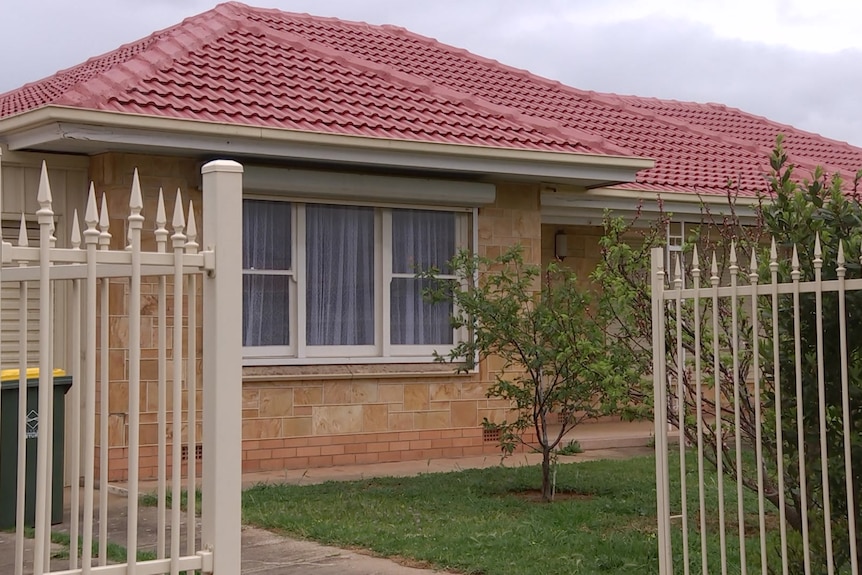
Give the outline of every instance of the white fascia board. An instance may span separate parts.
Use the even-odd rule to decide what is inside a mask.
[[[659,216],[659,208],[658,199],[661,198],[662,210],[665,214],[672,214],[673,220],[694,223],[703,221],[706,209],[714,216],[730,215],[731,210],[728,198],[723,196],[704,196],[680,194],[663,194],[621,190],[615,190],[610,194],[567,192],[543,192],[541,198],[542,223],[556,225],[602,225],[605,210],[610,210],[613,215],[625,218],[633,218],[639,213],[643,221],[652,221]],[[753,198],[737,198],[734,210],[741,223],[754,223],[757,200]]]
[[[69,149],[79,146],[81,150],[132,147],[225,155],[338,163],[521,178],[568,181],[587,187],[634,181],[637,171],[652,167],[655,161],[642,158],[540,151],[400,140],[233,125],[50,106],[0,120],[0,137],[11,149],[58,148]]]
[[[77,155],[10,151],[7,146],[0,144],[0,159],[4,165],[29,166],[40,166],[42,161],[45,160],[50,168],[79,169],[88,170],[90,162],[89,158],[83,155],[75,156]]]

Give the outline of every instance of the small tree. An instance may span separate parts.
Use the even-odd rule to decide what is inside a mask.
[[[553,262],[545,268],[524,263],[521,246],[515,246],[493,260],[462,251],[449,263],[456,282],[439,279],[435,270],[420,274],[437,286],[427,293],[432,300],[448,300],[454,303],[452,321],[455,327],[466,329],[471,335],[446,354],[436,356],[439,361],[459,362],[459,371],[471,370],[480,361],[494,356],[502,362],[486,395],[511,402],[512,416],[501,422],[484,420],[485,427],[499,430],[502,449],[507,456],[521,443],[542,453],[542,501],[552,501],[554,494],[551,467],[555,452],[565,434],[584,420],[616,411],[617,404],[632,377],[631,371],[616,364],[614,355],[606,345],[603,319],[597,316],[588,291],[580,288],[574,273]]]
[[[754,364],[753,348],[740,349],[736,374],[730,362],[721,361],[716,372],[707,361],[702,369],[706,387],[718,386],[722,400],[717,406],[713,393],[703,393],[703,412],[720,416],[727,438],[733,435],[736,423],[731,405],[739,401],[742,448],[759,445],[762,451],[764,496],[778,508],[783,500],[788,526],[801,533],[805,505],[811,534],[810,562],[820,572],[825,572],[828,554],[823,534],[824,512],[821,466],[816,345],[818,331],[813,293],[800,295],[802,399],[804,451],[797,444],[794,319],[790,296],[779,298],[779,335],[773,334],[771,299],[761,300],[759,332],[753,335],[749,301],[739,301],[736,313],[739,333],[744,341],[759,337],[761,397],[755,397],[748,386],[741,386],[736,397],[733,381],[747,382]],[[794,245],[798,251],[801,281],[813,280],[816,235],[821,239],[824,281],[835,279],[838,242],[843,242],[847,279],[862,277],[859,261],[862,254],[862,205],[858,191],[862,173],[857,174],[851,188],[836,175],[830,177],[818,167],[809,179],[798,179],[784,152],[780,136],[771,157],[766,192],[754,209],[754,220],[743,226],[736,216],[734,190],[728,194],[730,215],[717,220],[705,208],[703,222],[683,247],[690,259],[691,248],[696,244],[701,255],[718,254],[718,276],[724,275],[732,242],[737,247],[739,263],[750,261],[751,250],[757,254],[759,281],[771,281],[769,239],[776,239],[779,253],[778,281],[786,282],[792,274],[788,261]],[[593,278],[603,284],[602,307],[620,324],[613,334],[619,350],[625,349],[631,363],[647,374],[652,369],[649,249],[664,244],[667,218],[636,230],[618,218],[606,217],[602,247],[603,259]],[[824,390],[827,418],[827,463],[830,474],[830,504],[832,515],[832,558],[837,571],[851,561],[847,517],[852,514],[862,526],[862,510],[857,499],[853,509],[848,509],[844,476],[844,436],[842,423],[841,358],[838,330],[838,296],[834,293],[823,293]],[[849,362],[852,468],[854,491],[862,481],[862,419],[854,416],[862,411],[862,322],[854,321],[862,305],[861,292],[847,292],[847,355]],[[668,410],[668,422],[679,428],[689,444],[697,444],[699,430],[692,416],[698,389],[690,369],[677,374],[677,347],[672,335],[677,327],[672,312],[667,310],[667,391],[673,408]],[[718,332],[713,332],[709,316],[701,314],[701,348],[695,348],[693,306],[683,306],[682,345],[685,355],[710,357],[715,337],[723,351],[731,348],[731,302],[726,298],[719,300]],[[723,470],[732,477],[737,474],[733,442],[719,442],[713,425],[703,427],[704,456],[714,464],[720,449],[724,459]],[[647,414],[652,408],[652,381],[634,379],[629,398]],[[775,415],[777,390],[781,396],[784,494],[779,493],[779,455]],[[757,467],[750,464],[739,470],[745,487],[757,490]],[[779,347],[781,381],[773,380],[773,345]],[[802,556],[800,538],[790,537],[789,555],[794,559]],[[798,463],[802,457],[806,468],[806,492],[803,500]],[[790,562],[790,573],[802,573],[801,561]],[[683,396],[677,396],[676,380],[682,378]],[[759,443],[756,431],[758,419],[763,427]],[[689,417],[680,418],[682,405]]]

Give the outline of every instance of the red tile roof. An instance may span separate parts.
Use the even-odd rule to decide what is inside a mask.
[[[849,175],[862,165],[862,149],[716,104],[699,104],[589,92],[563,85],[392,26],[379,26],[257,8],[231,1],[117,50],[0,96],[0,119],[50,104],[214,122],[365,136],[535,150],[655,157],[656,167],[640,172],[638,182],[623,187],[669,192],[724,193],[731,179],[742,194],[751,195],[762,189],[767,156],[778,133],[783,133],[792,161],[809,168],[818,162]]]

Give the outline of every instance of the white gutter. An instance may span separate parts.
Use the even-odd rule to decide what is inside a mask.
[[[167,149],[197,150],[204,153],[326,161],[430,170],[461,171],[471,173],[590,182],[606,185],[634,181],[636,172],[654,166],[653,159],[541,151],[365,137],[217,123],[55,106],[48,106],[0,120],[0,138],[13,150],[47,147],[52,143],[74,141],[82,146],[95,143],[111,146],[123,145]]]

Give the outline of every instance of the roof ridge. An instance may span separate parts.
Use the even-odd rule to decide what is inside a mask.
[[[576,138],[576,143],[588,146],[595,152],[614,155],[633,156],[632,151],[609,141],[604,137],[585,130],[566,125],[559,121],[536,116],[518,108],[494,103],[478,95],[443,86],[424,76],[398,70],[388,65],[379,63],[290,32],[278,30],[261,22],[274,35],[298,43],[307,48],[311,47],[319,53],[337,58],[346,63],[419,88],[427,93],[454,100],[464,105],[495,114],[512,121],[528,126],[545,134],[553,134],[568,139]],[[341,24],[364,26],[370,28],[384,28],[396,31],[401,31],[421,37],[401,27],[392,25],[378,25],[339,19],[334,17],[321,17],[305,14],[287,12],[276,9],[256,8],[245,6],[251,13],[259,12],[305,18],[316,21],[327,20]],[[453,46],[452,50],[467,51]],[[436,40],[428,39],[437,44],[443,44]],[[230,3],[243,5],[236,1]]]
[[[772,150],[766,150],[756,142],[739,139],[721,132],[717,132],[699,125],[693,125],[689,122],[664,114],[659,111],[640,109],[622,100],[623,97],[632,98],[640,98],[636,96],[621,96],[613,93],[595,92],[595,101],[607,106],[645,117],[693,134],[706,137],[710,139],[717,140],[730,147],[736,147],[766,157]],[[690,102],[699,105],[704,105],[694,102]],[[659,100],[657,97],[652,99]]]
[[[188,53],[212,38],[237,27],[238,23],[223,12],[230,8],[228,3],[218,5],[210,10],[184,19],[180,23],[150,35],[144,41],[160,36],[159,41],[153,49],[149,47],[122,62],[112,65],[94,77],[76,85],[55,100],[53,104],[87,107],[95,107],[95,103],[102,100],[101,94],[106,85],[123,89],[127,88],[130,78],[139,79],[147,72],[159,70],[164,65]],[[116,53],[118,49],[106,54]],[[169,52],[165,49],[174,48]]]

